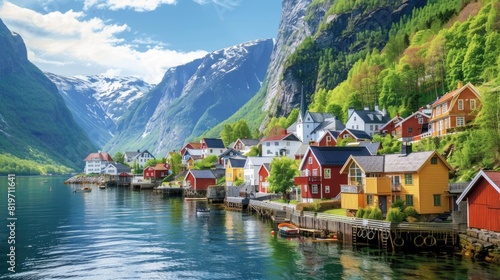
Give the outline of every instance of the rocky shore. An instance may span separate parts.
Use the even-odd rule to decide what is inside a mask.
[[[106,180],[105,176],[101,175],[84,175],[80,174],[74,176],[70,178],[63,183],[68,184],[96,184],[100,185],[105,184]]]
[[[500,265],[500,233],[492,232],[483,230],[473,229],[467,229],[466,234],[460,234],[460,244],[461,252],[463,256],[479,260],[483,260]]]

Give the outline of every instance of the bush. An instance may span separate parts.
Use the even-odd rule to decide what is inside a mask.
[[[406,202],[400,199],[398,199],[389,207],[392,208],[399,208],[401,212],[403,212],[407,206],[406,207]]]
[[[404,213],[406,217],[411,217],[416,218],[418,217],[418,213],[414,207],[408,206],[410,207],[406,207],[403,212]]]
[[[371,212],[368,218],[370,219],[377,220],[383,220],[383,216],[382,211],[378,208],[372,208]]]
[[[363,217],[364,219],[368,219],[372,211],[372,208],[368,207],[366,208],[365,209]]]
[[[403,221],[405,217],[405,214],[398,208],[390,208],[387,214],[386,220],[391,222],[395,222],[398,223]]]
[[[357,212],[356,213],[355,217],[358,218],[363,218],[364,214],[365,214],[365,210],[363,208],[359,208]]]
[[[312,203],[299,203],[296,205],[296,209],[300,211],[306,211],[323,212],[327,210],[340,208],[340,201],[334,201],[328,200],[326,201],[316,201]]]

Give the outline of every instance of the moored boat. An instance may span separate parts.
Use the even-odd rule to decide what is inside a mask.
[[[92,188],[89,187],[85,187],[80,189],[75,189],[74,192],[91,192]]]
[[[196,211],[198,213],[206,213],[210,212],[210,208],[197,208]]]
[[[279,233],[281,236],[288,237],[296,236],[300,235],[300,229],[296,225],[289,223],[279,223],[278,226]]]

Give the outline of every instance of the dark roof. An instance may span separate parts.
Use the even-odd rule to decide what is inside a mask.
[[[359,142],[359,147],[366,147],[372,155],[376,155],[377,154],[379,149],[381,145],[381,143],[379,142],[367,142],[361,141],[363,142]]]
[[[382,112],[373,110],[355,110],[357,111],[353,111],[365,122],[363,123],[373,123],[386,124],[389,120],[387,116],[387,115],[382,114]]]
[[[203,178],[210,179],[214,179],[216,178],[214,174],[211,170],[191,170],[189,171],[193,176],[195,178],[199,178],[197,179]]]
[[[314,129],[313,132],[317,131],[328,130],[330,131],[335,130],[340,131],[344,129],[345,127],[345,125],[338,119],[334,117],[326,119],[322,122],[321,122],[319,126]]]
[[[241,138],[237,139],[239,140],[246,146],[255,146],[259,144],[260,140],[258,139],[252,139]]]
[[[228,159],[230,163],[233,168],[244,168],[246,162],[246,158],[244,159],[232,158],[230,158]]]
[[[121,173],[124,172],[128,173],[131,172],[131,168],[130,167],[120,163],[114,162],[116,163],[111,163],[109,164],[113,166],[117,169],[117,173]]]
[[[356,156],[370,156],[370,152],[364,147],[324,147],[310,146],[310,149],[318,161],[320,165],[340,165],[340,166],[344,165],[347,160],[351,155]]]
[[[213,138],[205,138],[203,139],[205,143],[208,148],[225,148],[225,147],[222,140],[221,139]]]
[[[346,128],[347,131],[351,134],[357,139],[372,139],[372,137],[366,133],[366,132],[362,130],[358,130],[350,129]]]
[[[265,163],[263,164],[264,168],[266,168],[269,173],[271,170],[271,164],[269,163]]]
[[[219,155],[217,156],[220,158],[227,157],[231,157],[237,155],[242,155],[241,152],[238,151],[232,148],[227,148],[226,150]]]

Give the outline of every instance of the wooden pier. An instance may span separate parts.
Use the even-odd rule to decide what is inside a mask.
[[[227,197],[225,203],[225,205],[226,209],[236,211],[242,211],[247,209],[249,204],[249,200],[248,198],[240,197]]]
[[[249,211],[254,211],[260,215],[264,215],[270,218],[277,211],[286,211],[291,223],[298,225],[306,234],[317,235],[336,235],[339,241],[345,244],[354,246],[367,245],[377,246],[381,249],[388,251],[424,249],[434,249],[453,248],[458,245],[458,233],[457,226],[451,223],[394,223],[386,221],[373,220],[336,215],[296,210],[290,207],[255,200],[251,200],[248,207]]]

